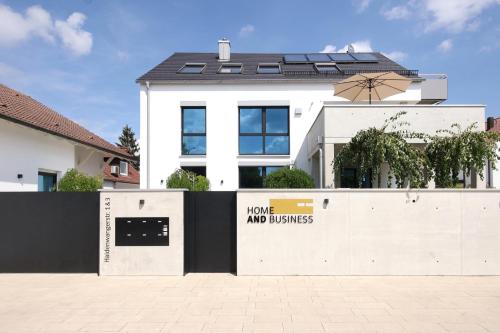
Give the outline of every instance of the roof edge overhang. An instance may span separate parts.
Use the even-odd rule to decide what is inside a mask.
[[[46,129],[45,128],[28,123],[15,118],[10,117],[0,114],[0,119],[1,119],[36,130],[49,134],[71,141],[77,143],[81,145],[87,146],[114,156],[120,157],[129,160],[137,160],[137,158],[123,153],[119,153],[113,150],[104,148],[97,145],[94,145],[62,134],[57,132]]]
[[[200,80],[144,80],[136,79],[136,84],[145,85],[147,81],[151,85],[179,85],[194,84],[203,85],[226,84],[230,85],[235,84],[281,84],[314,83],[318,84],[325,83],[335,83],[343,80],[345,77],[341,78],[331,78],[327,79],[323,78],[314,79],[308,78],[302,78],[292,79],[288,78],[250,79],[218,79],[214,80],[210,79]],[[419,77],[409,78],[414,82],[423,82],[425,79]]]

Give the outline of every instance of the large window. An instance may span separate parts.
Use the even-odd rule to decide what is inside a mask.
[[[248,166],[243,167],[239,167],[239,188],[264,188],[264,180],[266,176],[284,167],[282,166]]]
[[[342,168],[341,173],[340,182],[341,180],[341,188],[358,188],[359,186],[357,179],[357,175],[358,171],[356,168]],[[361,185],[362,188],[372,188],[372,176],[371,171],[362,176]]]
[[[184,107],[182,110],[182,155],[206,155],[206,109],[203,107]]]
[[[38,172],[38,191],[41,192],[52,192],[56,190],[57,180],[57,174],[53,173],[42,172]]]
[[[289,107],[240,107],[239,112],[239,153],[242,155],[289,155]]]

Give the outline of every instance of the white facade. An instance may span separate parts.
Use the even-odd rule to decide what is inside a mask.
[[[295,165],[300,168],[310,171],[306,138],[308,132],[322,108],[325,102],[337,102],[345,105],[345,99],[334,96],[333,84],[329,82],[315,82],[307,81],[290,83],[276,82],[264,82],[260,81],[252,84],[219,82],[183,84],[149,84],[149,102],[147,85],[141,85],[140,94],[141,150],[141,188],[162,189],[168,176],[176,169],[185,166],[205,166],[207,177],[211,183],[211,190],[233,190],[238,188],[238,166],[272,166]],[[238,147],[239,129],[238,110],[240,106],[289,106],[290,154],[285,156],[240,156]],[[206,106],[206,156],[181,156],[181,108],[187,106]],[[421,82],[415,80],[406,92],[391,97],[383,102],[413,104],[421,100]]]
[[[38,172],[57,174],[58,181],[68,169],[75,168],[90,175],[102,175],[102,168],[104,164],[104,153],[92,148],[80,145],[75,142],[7,121],[0,118],[0,150],[2,157],[2,162],[0,166],[0,191],[38,191]]]

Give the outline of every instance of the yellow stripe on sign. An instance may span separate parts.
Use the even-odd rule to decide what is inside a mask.
[[[269,204],[272,209],[274,214],[313,214],[313,199],[270,199]]]

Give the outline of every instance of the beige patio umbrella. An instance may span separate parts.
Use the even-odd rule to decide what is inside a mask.
[[[368,100],[371,105],[372,100],[379,101],[396,94],[405,92],[411,83],[411,79],[402,76],[393,72],[379,72],[377,73],[362,73],[354,75],[346,79],[334,84],[335,92],[335,96],[343,97],[351,101],[364,101]]]

